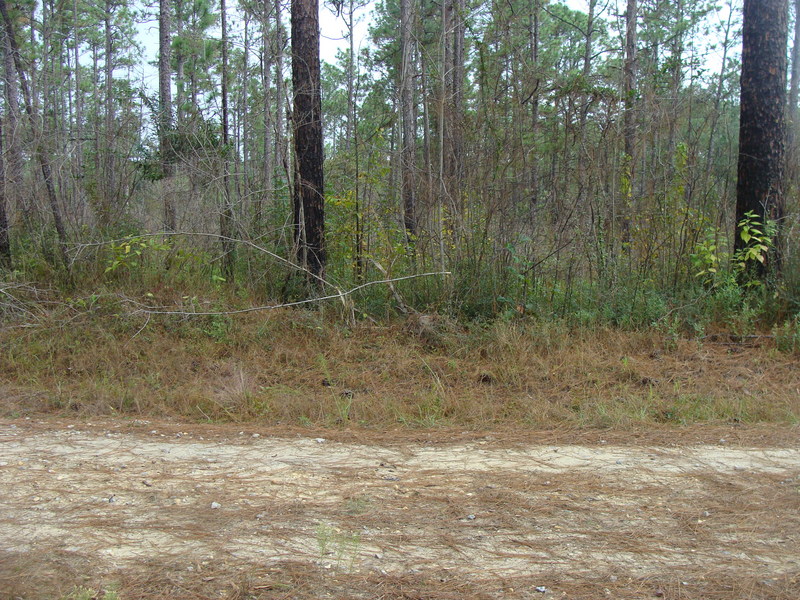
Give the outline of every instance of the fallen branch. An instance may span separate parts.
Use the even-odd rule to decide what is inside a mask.
[[[432,276],[446,276],[452,273],[448,271],[440,271],[417,274],[388,279],[371,281],[354,287],[348,290],[324,296],[274,305],[267,305],[227,311],[205,311],[163,310],[153,307],[144,306],[134,311],[134,314],[195,316],[214,316],[233,315],[298,306],[335,299],[344,300],[356,292],[365,288],[381,284],[390,284],[400,281]]]

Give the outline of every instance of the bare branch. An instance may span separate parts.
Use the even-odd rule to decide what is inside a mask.
[[[359,290],[379,284],[390,284],[400,281],[432,276],[448,276],[452,272],[445,271],[416,274],[389,279],[370,281],[345,291],[340,291],[335,294],[275,305],[266,305],[228,311],[211,311],[193,312],[177,310],[162,310],[145,306],[134,311],[134,314],[149,314],[193,316],[215,316],[240,314],[298,306],[335,299],[344,300]]]

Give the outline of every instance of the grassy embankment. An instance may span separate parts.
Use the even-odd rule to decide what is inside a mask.
[[[193,421],[248,422],[271,425],[390,428],[454,427],[472,429],[499,427],[628,427],[670,424],[767,422],[790,425],[800,422],[800,357],[780,350],[778,336],[732,337],[726,334],[689,339],[657,327],[635,332],[606,327],[585,328],[518,317],[481,324],[460,324],[442,317],[403,317],[382,324],[366,321],[346,326],[335,312],[281,309],[234,316],[148,316],[131,312],[131,305],[113,295],[56,301],[38,300],[5,320],[0,331],[0,384],[3,417],[46,413],[84,417],[104,416],[171,417]]]

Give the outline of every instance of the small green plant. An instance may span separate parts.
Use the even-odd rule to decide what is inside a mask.
[[[113,273],[122,270],[130,271],[141,265],[147,254],[162,251],[168,250],[169,246],[153,237],[129,236],[119,242],[110,244],[109,249],[111,253],[111,257],[106,261],[106,266],[104,273]]]
[[[695,247],[695,251],[689,256],[695,269],[699,269],[695,274],[696,277],[703,278],[703,282],[707,285],[713,285],[717,279],[721,269],[728,257],[728,253],[725,249],[728,245],[726,236],[716,227],[707,227],[704,235],[704,239],[698,242]]]
[[[769,251],[774,245],[774,238],[776,231],[776,224],[768,219],[764,224],[754,212],[748,211],[738,225],[739,236],[745,246],[737,250],[732,257],[733,268],[740,273],[746,273],[750,267],[758,263],[764,266]],[[744,283],[745,287],[761,286],[761,281],[756,278],[747,278]]]
[[[777,349],[781,352],[786,353],[800,353],[800,317],[796,316],[794,319],[788,320],[779,326],[776,326],[774,332]]]
[[[694,250],[690,257],[696,271],[695,276],[702,279],[705,284],[714,287],[722,285],[729,285],[731,281],[740,281],[746,287],[753,287],[761,285],[760,279],[746,276],[751,267],[757,264],[764,265],[770,250],[774,245],[774,237],[776,233],[775,222],[768,220],[763,224],[758,215],[749,210],[737,225],[738,236],[745,246],[737,249],[731,257],[725,249],[728,245],[726,236],[716,227],[708,227],[705,232],[704,239],[696,244]]]
[[[331,556],[335,566],[349,572],[353,569],[360,547],[361,541],[359,533],[354,533],[344,532],[332,526],[325,523],[320,523],[316,529],[316,538],[321,560]]]
[[[117,592],[112,590],[96,590],[81,586],[75,588],[67,595],[62,600],[119,600],[119,596]]]

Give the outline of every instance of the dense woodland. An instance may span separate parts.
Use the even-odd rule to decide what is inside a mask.
[[[795,124],[800,76],[794,1],[749,2],[776,29],[782,60],[753,71],[777,74],[780,91],[756,93],[780,101],[776,126],[787,143],[775,157],[783,176],[777,210],[763,203],[737,213],[743,13],[741,0],[586,0],[578,11],[557,0],[385,0],[373,6],[350,0],[323,5],[352,32],[336,59],[322,61],[318,86],[313,80],[313,54],[318,51],[316,3],[308,0],[161,0],[156,5],[105,0],[0,1],[3,23],[2,44],[1,279],[106,293],[114,289],[163,309],[199,310],[197,298],[224,297],[223,309],[296,301],[348,292],[356,315],[378,317],[394,311],[436,311],[466,318],[518,317],[562,318],[579,325],[608,324],[635,327],[659,323],[699,329],[713,323],[759,322],[768,326],[791,319],[800,307]],[[140,30],[158,40],[158,61],[146,65]],[[321,149],[305,142],[317,123],[316,90],[321,90]],[[361,43],[352,33],[374,8],[368,41]],[[317,164],[312,186],[302,167],[305,160]]]

